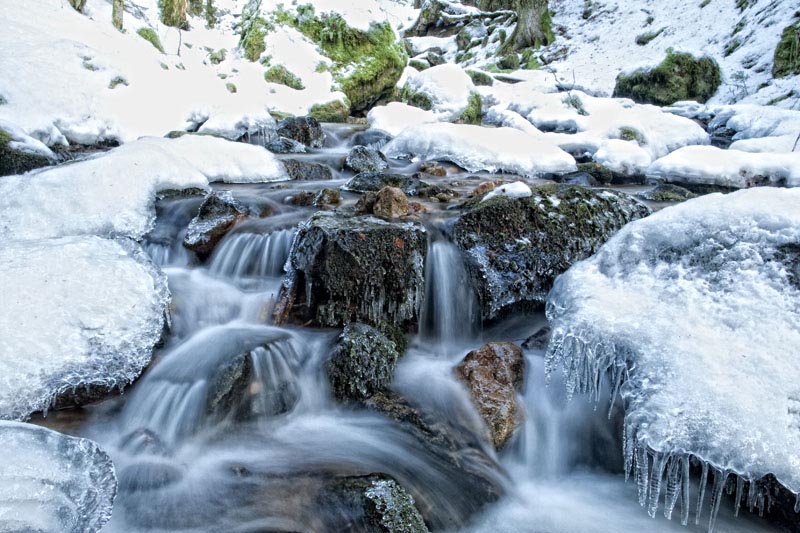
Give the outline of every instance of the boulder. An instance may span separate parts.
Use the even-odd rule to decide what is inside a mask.
[[[348,154],[345,162],[346,166],[357,173],[366,172],[380,172],[389,168],[388,160],[379,150],[363,146],[355,146]]]
[[[236,200],[229,191],[211,192],[201,204],[198,214],[193,218],[189,225],[183,242],[183,246],[193,251],[202,259],[207,258],[228,231],[237,223],[245,219],[249,214],[249,209]]]
[[[290,255],[290,277],[283,285],[275,313],[276,323],[290,321],[323,326],[340,327],[353,322],[362,322],[385,331],[389,327],[404,331],[414,330],[417,324],[424,292],[424,265],[427,248],[427,238],[425,228],[419,223],[390,223],[371,216],[349,217],[318,212],[308,221],[301,224]]]
[[[326,165],[319,163],[297,159],[287,159],[282,161],[290,178],[297,181],[322,181],[334,179],[331,169]]]
[[[392,136],[386,132],[376,129],[370,129],[356,133],[351,140],[356,145],[362,145],[369,148],[380,149],[389,142],[391,141]]]
[[[391,174],[379,172],[362,172],[353,177],[344,185],[343,189],[355,192],[366,192],[371,191],[376,192],[388,186],[399,188],[406,194],[412,196],[418,195],[419,191],[424,188],[431,187],[428,183],[420,180],[415,176],[408,176],[396,174]]]
[[[409,203],[407,198],[403,191],[398,188],[392,187],[383,187],[376,195],[372,211],[374,215],[386,218],[395,218],[409,214]]]
[[[292,117],[280,121],[277,126],[277,133],[279,136],[294,140],[310,148],[323,148],[325,140],[325,134],[318,120],[312,117]]]
[[[391,383],[399,355],[396,344],[376,329],[359,323],[346,326],[330,358],[326,364],[326,368],[332,393],[336,400],[343,403],[364,401],[378,391],[386,390]]]
[[[306,146],[302,143],[290,138],[280,136],[266,142],[265,147],[270,151],[277,154],[302,153],[306,153]]]
[[[439,177],[443,177],[447,175],[447,171],[445,167],[439,163],[434,161],[433,161],[423,163],[420,167],[420,172],[434,176]]]
[[[558,185],[546,185],[532,188],[532,196],[525,198],[512,198],[499,196],[477,203],[457,220],[453,229],[454,241],[464,254],[482,306],[483,320],[494,319],[504,312],[517,307],[537,307],[542,305],[556,277],[576,262],[591,256],[603,243],[628,222],[649,215],[649,209],[631,196],[615,191],[605,190],[599,191],[576,186]]]
[[[467,387],[473,402],[488,428],[491,441],[498,451],[505,445],[523,421],[523,408],[517,400],[517,394],[522,391],[525,366],[525,359],[521,348],[510,342],[493,342],[468,353],[460,364],[455,368],[456,375]]]
[[[652,189],[638,195],[645,200],[656,202],[680,202],[691,199],[696,197],[697,195],[685,188],[675,185],[666,183],[662,183]]]

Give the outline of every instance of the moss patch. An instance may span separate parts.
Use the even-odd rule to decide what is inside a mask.
[[[635,41],[637,45],[644,46],[648,44],[664,32],[665,28],[658,29],[659,30],[638,35]]]
[[[183,29],[188,29],[187,17],[187,5],[186,0],[158,0],[158,5],[162,23],[166,25]]]
[[[233,94],[238,92],[237,86],[234,84],[229,82],[227,83],[226,84],[226,88],[229,92]]]
[[[268,69],[265,73],[264,77],[267,82],[275,83],[287,86],[293,89],[300,90],[305,88],[300,78],[295,75],[281,65],[276,65]]]
[[[150,43],[158,50],[162,53],[164,53],[164,49],[156,32],[151,28],[144,27],[137,30],[137,34]]]
[[[521,68],[528,70],[536,70],[541,67],[541,63],[534,53],[533,49],[528,48],[522,51],[521,56],[520,64]]]
[[[37,154],[31,154],[9,147],[12,140],[11,135],[0,129],[0,176],[19,174],[26,172],[33,169],[49,165],[53,163],[48,157]]]
[[[221,49],[210,53],[209,57],[209,61],[213,64],[219,64],[226,59],[226,49]]]
[[[425,110],[431,110],[433,106],[433,100],[427,95],[420,92],[416,92],[404,87],[400,94],[401,101],[415,107]]]
[[[483,72],[471,70],[467,70],[466,72],[470,77],[474,85],[479,86],[492,86],[494,83],[494,79],[490,75]]]
[[[462,114],[457,122],[467,124],[480,125],[482,121],[482,100],[480,94],[476,92],[471,92],[467,109]]]
[[[689,53],[675,53],[670,51],[663,62],[652,70],[639,70],[629,75],[619,74],[614,92],[614,97],[627,97],[641,103],[647,103],[665,106],[683,100],[694,100],[704,104],[713,95],[721,84],[721,75],[719,65],[710,57],[695,58]]]
[[[419,71],[423,71],[429,68],[429,64],[420,60],[419,60],[414,59],[409,62],[409,65]]]
[[[346,122],[350,114],[350,109],[349,102],[344,102],[337,100],[323,104],[316,104],[309,110],[309,115],[321,122],[334,122],[341,123]]]
[[[639,145],[644,144],[645,140],[641,133],[636,129],[628,126],[624,126],[619,128],[620,136],[621,140],[637,142]]]
[[[795,74],[800,74],[800,22],[797,22],[785,28],[775,52],[773,69],[772,71],[773,77],[777,78]]]

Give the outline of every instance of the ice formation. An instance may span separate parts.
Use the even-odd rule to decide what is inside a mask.
[[[6,464],[0,471],[0,531],[34,531],[44,533],[95,533],[110,519],[117,488],[117,482],[114,467],[109,456],[92,441],[67,436],[38,426],[16,422],[0,421],[0,444]]]
[[[513,173],[529,177],[533,177],[551,173],[567,173],[577,170],[574,158],[556,146],[543,142],[519,130],[503,127],[490,130],[491,134],[487,136],[487,129],[479,126],[444,123],[438,123],[412,127],[405,129],[397,137],[384,147],[384,153],[389,157],[418,156],[428,160],[445,160],[453,162],[470,172],[484,171]]]
[[[275,156],[263,148],[203,135],[187,135],[177,139],[145,138],[124,145],[107,153],[82,161],[20,176],[9,176],[0,181],[0,237],[35,239],[81,234],[124,235],[137,239],[149,231],[155,214],[153,204],[157,192],[164,189],[206,188],[211,181],[260,182],[287,179],[284,167]]]
[[[152,264],[138,245],[129,241],[114,241],[92,236],[35,241],[7,241],[0,249],[0,285],[3,289],[0,320],[0,419],[24,419],[34,412],[47,409],[58,395],[93,388],[108,390],[131,383],[150,361],[153,347],[161,337],[168,298],[166,279]]]
[[[715,194],[684,202],[626,226],[590,259],[577,264],[558,279],[548,299],[547,312],[554,331],[547,355],[549,373],[564,365],[568,393],[585,392],[597,398],[604,376],[610,375],[615,397],[621,397],[626,408],[624,446],[627,471],[636,475],[641,502],[654,517],[663,493],[666,517],[670,517],[679,499],[684,524],[696,500],[699,521],[705,494],[689,497],[689,458],[703,463],[703,482],[711,469],[714,474],[709,527],[712,528],[727,478],[735,473],[737,510],[742,502],[764,509],[767,490],[757,481],[770,472],[792,493],[800,491],[800,352],[800,209],[800,190],[757,188],[725,195]]]
[[[725,128],[734,131],[732,149],[750,152],[792,152],[800,132],[800,111],[784,109],[770,106],[742,105],[720,106],[709,110],[715,115],[709,123],[709,129]]]
[[[414,107],[404,103],[398,102],[392,102],[384,106],[375,107],[369,111],[367,118],[371,127],[388,133],[393,136],[395,136],[402,132],[405,128],[426,124],[434,123],[440,121],[439,117],[433,112]]]
[[[468,74],[458,65],[451,63],[445,63],[414,74],[407,79],[405,89],[415,93],[420,93],[430,98],[432,105],[431,111],[445,120],[455,120],[468,108],[470,95],[477,90]]]

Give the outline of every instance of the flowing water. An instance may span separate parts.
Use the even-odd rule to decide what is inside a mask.
[[[638,504],[636,485],[623,480],[619,416],[578,397],[567,403],[557,378],[545,385],[542,347],[526,349],[525,425],[499,455],[479,438],[481,423],[466,392],[453,377],[453,368],[467,352],[489,341],[523,342],[546,324],[541,313],[515,315],[486,330],[479,325],[478,308],[461,255],[448,238],[447,210],[434,210],[428,215],[429,251],[426,268],[426,296],[419,333],[398,366],[393,387],[421,409],[462,430],[465,439],[485,460],[464,456],[461,465],[504,488],[506,496],[486,508],[478,505],[470,479],[417,437],[374,411],[339,406],[331,399],[323,367],[339,331],[271,325],[270,317],[298,222],[310,216],[310,209],[290,207],[282,201],[300,185],[293,183],[287,189],[272,184],[225,187],[244,200],[256,198],[273,202],[274,216],[244,222],[227,235],[204,266],[180,245],[187,225],[200,203],[197,198],[161,201],[157,226],[146,241],[146,249],[168,276],[173,297],[170,332],[150,369],[127,393],[91,409],[89,418],[74,432],[96,439],[114,457],[120,488],[108,531],[358,531],[348,508],[328,495],[332,478],[380,472],[390,475],[414,495],[435,530],[481,532],[633,532],[706,531],[707,525],[682,527],[679,520],[651,519]],[[355,131],[343,128],[330,131],[328,147],[307,157],[330,164],[338,173],[333,182],[300,184],[305,190],[342,185],[340,162]],[[734,520],[730,509],[720,511],[716,532],[772,531],[748,515]]]

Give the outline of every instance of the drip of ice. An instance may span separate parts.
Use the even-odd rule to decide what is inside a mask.
[[[44,533],[95,533],[110,519],[117,486],[114,467],[108,455],[92,441],[71,437],[37,426],[14,422],[0,421],[0,447],[3,453],[3,466],[0,470],[0,531],[7,532],[33,531]]]
[[[283,229],[266,234],[246,233],[234,233],[225,237],[215,251],[210,264],[210,270],[212,274],[235,278],[252,277],[276,277],[284,274],[283,268],[288,258],[295,233],[294,229]]]

